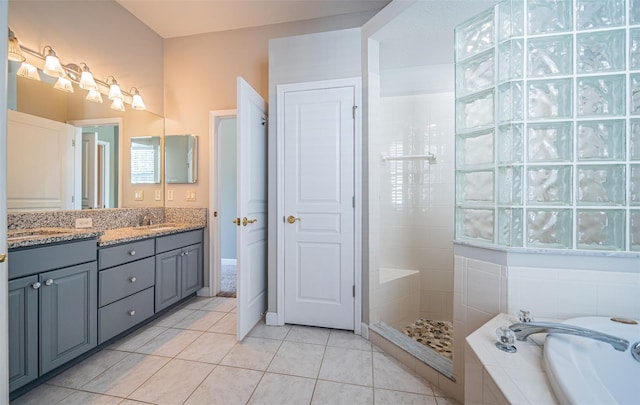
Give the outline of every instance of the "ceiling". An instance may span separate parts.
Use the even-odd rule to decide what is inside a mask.
[[[115,0],[122,6],[163,38],[169,38],[259,26],[331,16],[382,9],[391,0]]]
[[[415,66],[446,64],[453,64],[454,48],[454,28],[460,24],[494,5],[499,0],[423,0],[415,3],[402,13],[379,30],[372,37],[380,43],[380,69],[391,69]]]

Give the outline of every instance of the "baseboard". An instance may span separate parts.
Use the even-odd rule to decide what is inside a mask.
[[[365,323],[361,323],[361,328],[360,333],[362,337],[368,340],[369,340],[369,328],[367,324]]]
[[[208,287],[204,287],[200,289],[196,292],[197,297],[198,296],[210,297],[214,296],[212,293],[211,289]]]
[[[237,265],[237,259],[233,259],[223,258],[221,260],[221,264],[224,265]]]

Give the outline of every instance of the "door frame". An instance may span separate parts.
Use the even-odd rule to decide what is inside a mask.
[[[0,74],[0,116],[0,162],[4,162],[0,166],[0,253],[4,254],[8,253],[7,242],[6,185],[7,137],[7,71],[8,61],[5,56],[1,63],[2,67]],[[9,388],[8,331],[8,264],[5,259],[0,265],[0,404],[9,404]],[[0,32],[6,32],[8,28],[8,2],[0,2]],[[7,36],[0,40],[0,54],[6,55],[7,49]]]
[[[209,152],[209,178],[212,183],[212,187],[209,187],[209,207],[208,211],[209,219],[209,239],[210,243],[209,268],[209,286],[203,289],[202,293],[206,293],[210,296],[216,296],[220,291],[221,269],[221,243],[220,239],[221,235],[221,225],[218,217],[215,216],[219,210],[220,204],[220,192],[219,194],[220,180],[218,177],[219,169],[219,140],[218,127],[221,119],[237,117],[237,109],[229,109],[227,110],[220,110],[210,111],[209,116],[210,147]]]
[[[107,204],[110,199],[110,188],[109,186],[112,173],[110,171],[110,166],[109,164],[111,156],[111,147],[110,143],[98,140],[96,145],[100,145],[103,149],[98,148],[98,156],[101,156],[101,162],[102,166],[100,169],[98,178],[100,179],[101,187],[102,202]]]
[[[361,112],[362,98],[361,77],[348,78],[276,85],[277,96],[276,101],[277,106],[276,139],[276,225],[276,286],[277,306],[275,314],[271,313],[267,318],[270,324],[284,325],[285,316],[284,309],[285,294],[284,289],[284,245],[285,223],[281,219],[285,217],[284,206],[284,160],[278,157],[284,156],[284,96],[286,92],[297,91],[316,90],[340,87],[354,87],[354,99],[356,107],[354,117],[354,194],[355,198],[354,219],[354,279],[355,287],[354,310],[354,333],[358,335],[362,334],[362,203],[363,199],[362,188],[362,121]]]

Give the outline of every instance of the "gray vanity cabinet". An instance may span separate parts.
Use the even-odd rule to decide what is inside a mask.
[[[42,286],[40,290],[40,373],[44,374],[85,352],[97,345],[96,331],[97,327],[97,267],[95,262],[83,264],[40,274],[39,281]]]
[[[156,312],[166,308],[183,298],[197,291],[203,285],[202,244],[202,230],[198,230],[156,238],[156,285],[155,308]]]
[[[9,384],[12,391],[38,378],[38,289],[38,276],[29,276],[9,281],[8,305],[10,309],[8,330],[9,334]]]
[[[148,239],[99,249],[99,294],[98,327],[99,343],[101,344],[147,319],[154,315],[155,253],[154,239]]]
[[[9,359],[10,391],[15,390],[60,365],[88,351],[97,345],[96,321],[97,315],[97,292],[96,239],[92,239],[60,244],[9,251]]]

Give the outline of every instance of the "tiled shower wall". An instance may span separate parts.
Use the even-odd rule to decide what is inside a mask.
[[[420,318],[451,321],[453,314],[453,240],[454,134],[454,97],[452,92],[403,96],[385,97],[380,98],[379,125],[377,129],[377,147],[379,152],[372,163],[378,165],[380,228],[379,267],[386,267],[416,270],[420,271]],[[426,154],[433,153],[436,157],[435,165],[419,159],[383,161],[382,155],[388,157]]]

